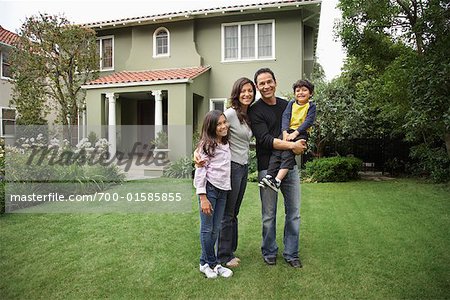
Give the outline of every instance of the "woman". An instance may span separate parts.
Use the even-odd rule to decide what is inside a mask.
[[[247,184],[249,151],[249,145],[252,134],[250,127],[250,122],[247,113],[247,109],[254,101],[256,90],[254,83],[249,79],[244,77],[237,80],[233,86],[230,99],[232,105],[224,113],[227,118],[229,125],[230,136],[229,141],[231,153],[231,190],[228,194],[224,215],[218,241],[218,260],[228,267],[235,267],[239,266],[240,259],[234,255],[238,244],[238,218],[237,218]]]

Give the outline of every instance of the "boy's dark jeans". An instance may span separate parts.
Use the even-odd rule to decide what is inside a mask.
[[[274,149],[271,155],[267,172],[267,174],[275,178],[277,174],[280,169],[287,169],[292,170],[296,163],[295,158],[295,154],[290,150],[278,150]],[[301,132],[292,142],[299,141],[297,140],[303,139],[307,140],[308,136],[306,132]],[[289,134],[295,131],[294,129],[290,129],[286,132]],[[279,139],[283,139],[282,133],[279,137]]]

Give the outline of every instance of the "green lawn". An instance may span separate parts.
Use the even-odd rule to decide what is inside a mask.
[[[230,279],[206,280],[198,270],[199,242],[199,220],[195,202],[193,212],[156,214],[10,214],[0,217],[1,232],[0,281],[0,299],[89,299],[106,298],[119,299],[162,298],[238,298],[249,299],[320,298],[450,298],[450,190],[448,186],[424,184],[408,179],[382,182],[368,181],[322,184],[302,184],[302,218],[300,254],[304,265],[303,269],[292,269],[281,259],[283,206],[279,205],[279,221],[278,232],[280,251],[277,266],[269,267],[263,263],[260,253],[260,204],[255,182],[249,185],[241,210],[239,248],[237,254],[243,261]]]

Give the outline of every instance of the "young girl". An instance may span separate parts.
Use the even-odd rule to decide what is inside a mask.
[[[200,272],[204,273],[207,278],[216,278],[217,276],[228,277],[232,276],[233,272],[229,269],[221,266],[218,262],[214,246],[215,246],[221,227],[221,223],[225,208],[228,191],[231,189],[230,179],[231,159],[231,155],[228,142],[229,134],[227,119],[221,111],[215,110],[209,112],[205,117],[202,128],[201,138],[198,147],[201,158],[206,163],[201,167],[196,169],[195,173],[194,184],[196,190],[196,194],[199,195],[200,217],[200,241],[201,245]]]

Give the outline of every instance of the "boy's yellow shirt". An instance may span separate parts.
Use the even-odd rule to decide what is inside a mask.
[[[291,115],[290,124],[289,128],[295,130],[305,121],[308,111],[310,105],[309,102],[303,105],[300,105],[295,101],[292,106],[292,110]]]

